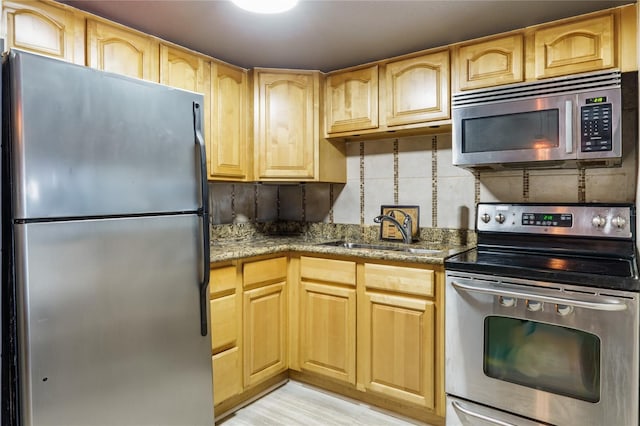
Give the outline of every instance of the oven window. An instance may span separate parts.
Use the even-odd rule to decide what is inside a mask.
[[[598,402],[600,398],[600,340],[597,336],[578,330],[538,322],[494,316],[485,318],[484,361],[484,371],[486,375],[498,379],[549,392],[592,402]]]
[[[468,119],[464,119],[462,123],[462,148],[465,153],[512,150],[529,149],[547,149],[559,146],[559,109],[546,110],[500,115]]]

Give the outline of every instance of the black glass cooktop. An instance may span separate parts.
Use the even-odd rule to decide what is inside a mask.
[[[527,279],[540,280],[598,287],[635,291],[640,290],[640,285],[636,277],[636,272],[633,259],[583,256],[572,255],[568,256],[535,252],[519,251],[506,251],[476,248],[449,258],[445,262],[445,269],[450,270],[465,271]]]

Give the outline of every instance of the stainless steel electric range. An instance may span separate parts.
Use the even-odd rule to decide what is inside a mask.
[[[639,422],[639,307],[640,285],[636,255],[635,209],[631,204],[524,204],[480,203],[476,211],[477,248],[446,259],[446,359],[447,425],[614,425],[637,426]]]

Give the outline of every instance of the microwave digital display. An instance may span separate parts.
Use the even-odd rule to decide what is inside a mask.
[[[522,213],[522,225],[557,227],[572,227],[573,219],[573,215],[569,213]]]
[[[593,104],[606,103],[607,101],[607,97],[605,96],[601,96],[603,97],[597,97],[589,98],[585,99],[585,103],[588,104]]]

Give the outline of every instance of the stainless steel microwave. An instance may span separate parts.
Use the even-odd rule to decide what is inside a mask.
[[[453,164],[462,167],[512,168],[525,167],[538,167],[542,168],[588,166],[608,167],[620,164],[622,159],[622,131],[621,72],[612,71],[575,75],[535,82],[515,84],[454,94],[452,101],[452,134]]]

